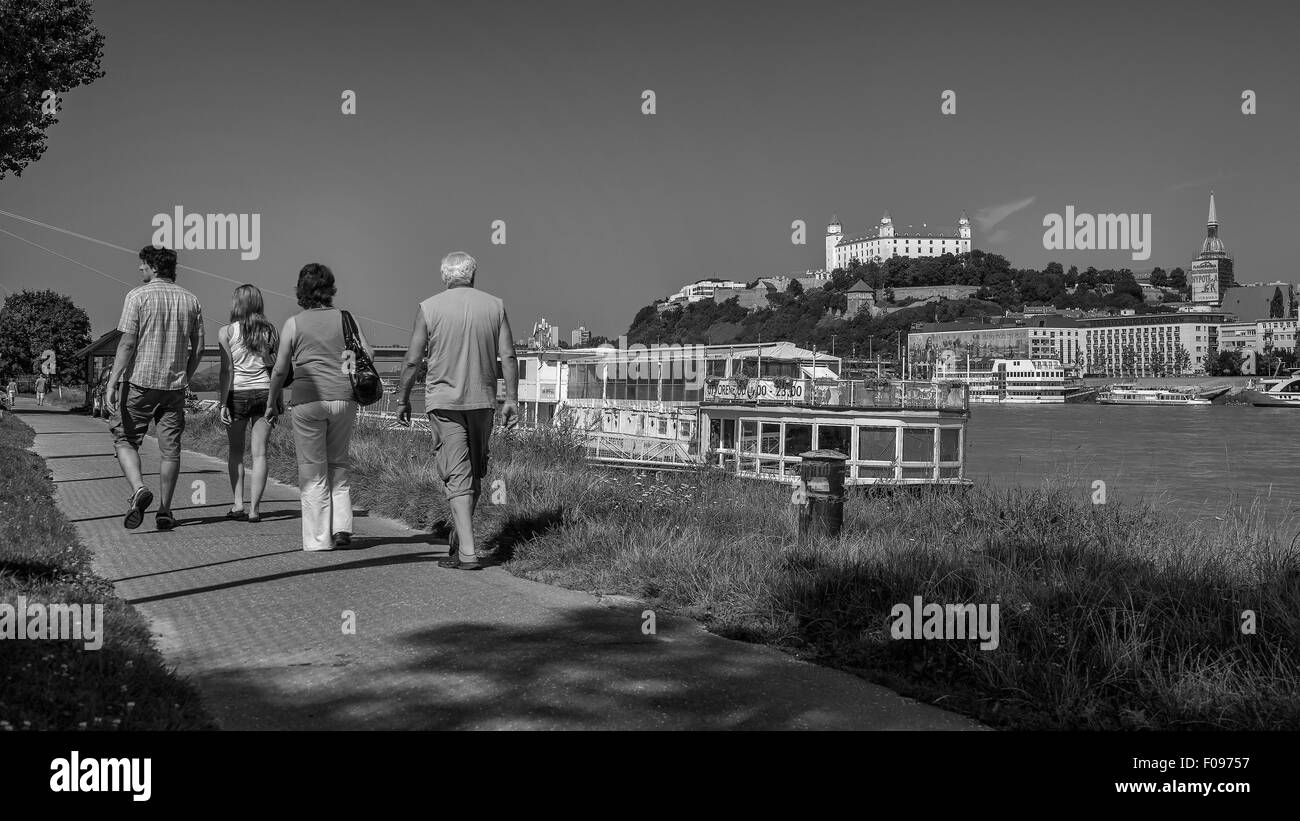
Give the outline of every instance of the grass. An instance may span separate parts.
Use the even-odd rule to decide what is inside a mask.
[[[33,439],[32,431],[9,413],[0,422],[0,602],[15,606],[20,595],[30,603],[98,604],[103,606],[102,648],[86,651],[84,641],[0,639],[0,730],[133,730],[204,729],[213,726],[194,689],[167,669],[152,643],[151,632],[135,610],[113,595],[111,583],[94,575],[89,551],[78,541],[74,527],[56,508],[50,476],[41,458],[27,450]]]
[[[565,431],[494,434],[491,466],[476,529],[518,575],[583,591],[639,597],[652,607],[693,616],[721,635],[778,646],[814,661],[853,672],[912,696],[1005,728],[1078,730],[1300,729],[1300,553],[1294,543],[1295,519],[1266,526],[1256,510],[1239,507],[1215,522],[1168,518],[1143,505],[1091,505],[1088,494],[1062,481],[1036,489],[973,488],[968,493],[856,494],[849,498],[842,537],[799,546],[789,488],[712,473],[638,475],[590,467]],[[449,516],[425,436],[361,426],[353,434],[354,496],[359,506],[427,528],[442,527]],[[918,595],[927,603],[999,604],[1000,647],[981,652],[976,641],[903,641],[890,638],[891,608]],[[224,456],[225,431],[210,418],[191,419],[186,446]],[[269,450],[273,477],[296,482],[291,435],[278,429]],[[1241,632],[1246,610],[1255,613],[1256,633]],[[488,504],[494,491],[505,494],[503,504]]]

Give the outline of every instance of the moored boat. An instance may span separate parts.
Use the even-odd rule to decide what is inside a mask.
[[[1252,381],[1240,395],[1256,407],[1300,407],[1300,376],[1293,374],[1282,378],[1265,378]]]
[[[1099,393],[1096,400],[1098,404],[1129,405],[1210,405],[1212,400],[1198,395],[1195,388],[1144,388],[1129,384],[1116,384]]]

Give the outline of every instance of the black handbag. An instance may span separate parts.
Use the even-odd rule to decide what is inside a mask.
[[[383,395],[383,385],[371,359],[359,341],[359,331],[354,319],[348,311],[342,311],[344,336],[346,349],[354,354],[354,366],[349,373],[354,398],[359,405],[366,406],[376,403]]]

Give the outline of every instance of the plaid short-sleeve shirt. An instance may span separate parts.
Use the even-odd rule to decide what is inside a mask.
[[[137,335],[136,355],[124,376],[124,380],[140,387],[162,390],[177,390],[187,387],[186,370],[191,349],[202,345],[203,339],[201,306],[197,297],[187,290],[166,279],[155,279],[130,291],[125,298],[118,331]]]

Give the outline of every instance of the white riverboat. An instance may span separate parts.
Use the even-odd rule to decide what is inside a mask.
[[[935,373],[936,379],[954,381],[968,386],[970,402],[980,403],[1035,404],[1050,404],[1065,403],[1067,391],[1065,368],[1056,360],[994,359],[989,370],[960,369],[949,351],[938,361]]]
[[[1251,381],[1242,393],[1242,397],[1248,400],[1253,405],[1259,407],[1300,407],[1300,375],[1294,374],[1281,378],[1264,378]]]
[[[1210,399],[1199,396],[1195,388],[1145,388],[1130,384],[1115,384],[1098,394],[1096,401],[1099,404],[1124,405],[1208,405],[1212,404]]]

